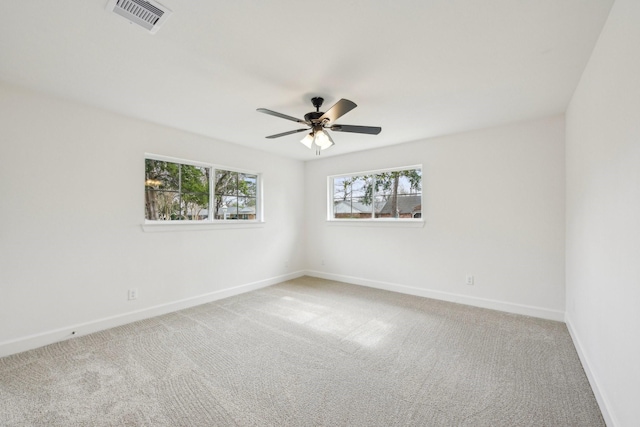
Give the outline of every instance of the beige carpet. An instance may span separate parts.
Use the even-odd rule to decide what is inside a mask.
[[[564,324],[306,277],[257,291],[0,359],[0,426],[527,426],[604,426],[604,422]]]

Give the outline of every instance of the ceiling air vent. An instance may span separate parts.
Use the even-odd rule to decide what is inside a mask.
[[[168,18],[172,11],[153,0],[109,0],[106,7],[107,10],[111,11],[144,28],[151,33],[155,33]]]

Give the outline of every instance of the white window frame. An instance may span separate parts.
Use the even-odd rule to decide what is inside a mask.
[[[208,168],[210,169],[209,180],[209,195],[208,218],[204,220],[150,220],[146,218],[146,213],[142,227],[144,231],[171,231],[191,229],[192,230],[227,228],[250,228],[261,227],[264,223],[263,196],[263,178],[262,173],[250,170],[226,166],[212,163],[197,161],[150,153],[145,153],[144,158],[145,164],[147,159]],[[256,219],[216,219],[215,214],[212,210],[214,207],[216,170],[220,170],[253,175],[257,177],[256,190]]]
[[[379,226],[391,226],[420,227],[424,227],[424,218],[422,215],[423,209],[421,208],[421,218],[395,218],[391,217],[377,218],[376,219],[373,204],[371,217],[363,218],[334,218],[334,178],[340,178],[354,176],[373,175],[381,173],[406,170],[417,169],[421,171],[420,197],[421,207],[424,203],[423,184],[423,167],[420,163],[419,165],[413,165],[371,170],[356,172],[351,172],[331,175],[327,177],[327,223],[331,225]]]

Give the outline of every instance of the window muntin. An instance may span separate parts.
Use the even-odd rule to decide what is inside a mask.
[[[422,217],[422,171],[420,166],[400,168],[349,174],[329,177],[330,195],[330,205],[329,220],[386,220],[397,219],[416,220],[420,221]]]
[[[145,160],[145,221],[150,222],[207,222],[235,220],[260,220],[259,197],[260,174],[235,171],[204,164],[149,155]]]

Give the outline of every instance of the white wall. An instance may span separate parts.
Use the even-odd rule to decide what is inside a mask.
[[[304,268],[303,241],[303,163],[124,117],[5,85],[0,86],[0,356],[69,337],[72,329],[81,334],[103,327],[279,281]],[[144,232],[141,227],[144,219],[144,156],[147,152],[263,172],[266,223],[260,228],[162,232]],[[139,288],[139,300],[127,302],[127,289]]]
[[[610,426],[637,426],[640,419],[640,79],[640,4],[637,0],[617,0],[614,5],[567,112],[567,223],[567,280],[567,322]]]
[[[564,117],[557,116],[538,120],[514,124],[308,162],[306,166],[307,264],[314,275],[405,292],[559,320],[563,320],[565,295],[564,280]],[[416,164],[423,164],[423,228],[343,226],[326,222],[326,177],[330,175]],[[475,276],[475,286],[464,285],[467,273]]]

